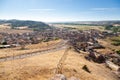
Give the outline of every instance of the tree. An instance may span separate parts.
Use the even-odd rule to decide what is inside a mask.
[[[116,53],[120,55],[120,50],[117,50]]]
[[[3,45],[7,45],[7,41],[5,39],[0,43]]]
[[[105,28],[107,30],[111,30],[113,27],[113,25],[106,25]]]
[[[117,27],[113,27],[112,30],[114,33],[118,32],[119,31],[119,27],[115,26]]]

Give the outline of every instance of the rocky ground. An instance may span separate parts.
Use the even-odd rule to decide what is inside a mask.
[[[59,62],[65,53],[66,49],[65,49],[57,51],[48,53],[49,54],[44,54],[36,56],[26,58],[22,59],[15,60],[3,62],[0,63],[0,79],[3,80],[54,80],[55,77],[57,73],[55,72],[57,68],[57,66]],[[84,56],[86,56],[82,53],[78,53],[73,50],[74,49],[70,49],[67,51],[67,55],[62,64],[61,69],[61,74],[66,78],[69,80],[119,80],[119,78],[115,75],[113,71],[106,67],[105,64],[100,64],[93,62],[91,62],[85,59]],[[64,79],[59,79],[62,80],[66,80]],[[89,69],[89,73],[88,71]],[[58,78],[57,80],[59,80]]]

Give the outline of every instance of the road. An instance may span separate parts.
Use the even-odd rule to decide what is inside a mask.
[[[0,62],[11,61],[12,60],[21,59],[29,57],[36,56],[42,54],[53,52],[67,48],[67,44],[66,46],[67,41],[64,41],[64,40],[60,42],[56,45],[55,44],[55,48],[53,48],[41,51],[38,51],[30,53],[22,54],[14,56],[10,56],[2,58],[0,58]]]

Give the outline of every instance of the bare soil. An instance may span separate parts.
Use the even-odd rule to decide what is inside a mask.
[[[56,47],[54,46],[60,42],[62,41],[60,40],[55,40],[47,42],[42,42],[38,44],[33,44],[27,45],[25,46],[25,50],[21,50],[21,47],[11,48],[0,49],[0,58],[3,58],[9,56],[16,56],[17,55],[30,53],[38,51],[47,50],[49,48],[51,48]]]
[[[62,50],[50,53],[37,56],[35,56],[23,59],[15,60],[11,61],[3,62],[0,63],[0,80],[48,80],[55,75],[55,71],[58,63],[65,51],[65,49]],[[63,65],[62,69],[62,73],[68,78],[74,76],[78,78],[80,78],[80,80],[119,80],[110,69],[108,69],[103,65],[105,64],[99,64],[92,62],[90,62],[85,59],[84,60],[84,56],[82,53],[78,54],[79,53],[72,51],[74,50],[69,50],[68,53],[67,57],[63,64],[61,65]],[[91,72],[92,73],[89,73],[83,70],[82,68],[84,65],[88,65],[87,66]]]
[[[17,29],[1,29],[0,27],[0,32],[9,33],[9,34],[14,33],[14,34],[19,33],[23,33],[32,32],[32,30],[27,29],[23,30]]]

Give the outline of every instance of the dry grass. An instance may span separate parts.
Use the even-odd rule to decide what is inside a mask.
[[[21,30],[23,29],[12,29],[10,25],[8,24],[3,24],[1,25],[0,26],[0,32],[9,33],[21,33],[32,32],[32,30],[26,29]]]
[[[55,27],[63,28],[66,27],[71,28],[75,28],[79,30],[87,30],[94,29],[102,31],[104,31],[104,27],[102,26],[95,26],[83,25],[71,25],[59,24],[54,24]]]
[[[2,24],[1,26],[0,24],[0,29],[11,29],[11,27],[7,24]]]
[[[32,30],[23,30],[11,29],[0,29],[0,32],[9,33],[9,34],[12,33],[16,34],[17,33],[23,33],[32,32]]]
[[[65,50],[54,52],[53,53],[45,54],[29,58],[12,61],[8,61],[0,64],[5,66],[3,67],[5,72],[5,73],[2,78],[2,79],[6,79],[6,77],[4,77],[4,76],[9,75],[8,77],[9,79],[13,79],[13,77],[16,77],[21,79],[22,80],[31,80],[29,79],[34,80],[34,79],[37,80],[46,80],[50,77],[52,76],[53,76],[54,70],[56,66],[56,65],[58,62],[64,51]],[[56,54],[60,53],[59,54],[59,55]],[[0,70],[4,70],[2,69],[0,69]],[[14,73],[11,72],[15,71],[14,72]],[[37,78],[38,76],[39,78],[39,79]],[[50,76],[48,77],[46,76]]]
[[[60,59],[64,53],[65,50],[59,50],[61,51],[51,52],[53,53],[44,54],[37,56],[27,58],[23,59],[16,60],[4,62],[1,63],[0,71],[2,72],[3,71],[0,76],[0,80],[8,80],[6,79],[13,80],[49,80],[53,75],[54,77],[54,72],[58,63]],[[80,78],[80,80],[118,80],[114,74],[108,69],[105,68],[103,64],[99,64],[85,60],[83,54],[79,54],[75,52],[72,50],[71,49],[68,53],[67,58],[64,63],[63,65],[63,69],[62,70],[63,74],[69,78],[69,77],[74,76]],[[92,73],[88,73],[81,68],[85,65],[87,65],[91,72]]]
[[[104,49],[95,49],[96,51],[102,54],[106,54],[113,53],[115,49],[116,50],[119,50],[120,48],[120,46],[117,46],[111,45],[111,41],[108,37],[107,39],[99,39],[98,42],[106,48]]]
[[[100,44],[101,44],[107,48],[105,49],[114,50],[119,50],[120,48],[120,46],[115,46],[110,43],[112,43],[111,38],[106,38],[108,39],[102,39],[98,40]]]
[[[54,46],[55,45],[61,41],[62,40],[53,40],[55,41],[43,42],[42,42],[38,44],[34,44],[26,45],[25,48],[27,49],[23,50],[20,50],[21,47],[11,48],[1,49],[0,52],[0,58],[8,56],[12,56],[15,55],[13,56],[17,55],[29,53],[38,51],[43,50],[45,50],[49,48],[53,48]]]

